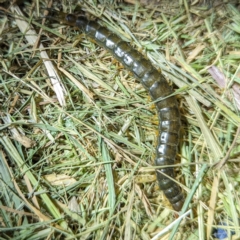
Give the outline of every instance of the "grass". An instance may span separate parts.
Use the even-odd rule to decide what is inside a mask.
[[[177,178],[187,196],[186,205],[177,221],[177,216],[157,185],[155,174],[154,156],[158,127],[154,106],[142,85],[107,52],[74,28],[51,22],[39,17],[43,12],[44,3],[31,5],[26,1],[21,9],[16,6],[10,7],[8,16],[2,10],[0,21],[0,91],[1,115],[0,182],[1,189],[0,208],[0,239],[186,239],[212,239],[214,229],[224,228],[235,232],[234,239],[239,238],[239,146],[239,99],[237,90],[240,78],[239,71],[239,38],[240,12],[234,5],[226,4],[215,7],[209,11],[185,4],[176,10],[175,15],[138,5],[115,4],[112,0],[101,5],[91,1],[84,1],[81,7],[89,18],[99,18],[99,22],[120,36],[150,59],[154,65],[162,71],[174,88],[182,116],[182,137],[176,166]],[[65,12],[79,12],[80,5],[65,5],[64,0],[61,4]]]

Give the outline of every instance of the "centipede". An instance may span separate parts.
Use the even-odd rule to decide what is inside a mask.
[[[162,74],[161,71],[154,67],[150,61],[142,54],[136,50],[128,43],[122,40],[123,39],[96,21],[90,21],[85,17],[66,13],[52,9],[47,9],[48,11],[46,18],[58,22],[62,24],[76,27],[89,38],[105,49],[127,69],[131,72],[134,76],[144,87],[149,93],[155,104],[159,121],[158,131],[159,130],[156,149],[156,155],[155,164],[160,167],[156,172],[159,186],[171,204],[175,211],[181,211],[185,198],[182,190],[176,182],[174,168],[165,166],[174,165],[178,150],[179,141],[180,137],[181,117],[177,100],[170,85]]]

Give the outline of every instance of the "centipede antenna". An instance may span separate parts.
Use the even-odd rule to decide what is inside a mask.
[[[13,18],[13,14],[7,10],[2,8],[0,10],[0,17],[2,17],[6,16],[10,18]]]
[[[49,12],[47,13],[54,12],[59,12],[59,11],[52,8],[42,7],[39,9],[44,10]]]
[[[39,8],[41,9],[50,11],[54,8],[41,7]],[[56,11],[56,10],[55,9],[55,11]]]

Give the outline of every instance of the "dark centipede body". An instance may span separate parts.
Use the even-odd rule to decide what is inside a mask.
[[[180,115],[177,102],[174,96],[168,97],[173,91],[161,73],[153,67],[150,61],[146,59],[137,51],[132,48],[129,44],[125,42],[118,36],[114,34],[106,28],[101,26],[95,21],[89,21],[83,17],[78,17],[72,14],[68,14],[51,9],[48,18],[59,21],[65,24],[77,27],[84,32],[89,37],[97,42],[98,44],[106,49],[130,71],[134,74],[134,75],[150,93],[152,100],[162,98],[164,99],[156,103],[157,112],[160,121],[159,126],[159,131],[158,142],[156,150],[156,158],[155,162],[157,166],[173,165],[174,164],[177,152],[179,140],[180,120]],[[171,166],[166,168],[162,168],[157,171],[157,178],[161,189],[169,200],[176,211],[180,211],[184,202],[184,197],[180,187],[173,180],[168,177],[174,178],[174,170]]]

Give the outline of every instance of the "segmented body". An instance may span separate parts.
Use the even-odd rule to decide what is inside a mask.
[[[159,130],[158,143],[156,149],[156,158],[155,162],[157,166],[173,165],[174,164],[178,148],[180,124],[180,115],[177,101],[174,96],[166,97],[173,93],[172,89],[167,82],[161,73],[153,67],[150,61],[146,59],[137,51],[132,48],[128,43],[124,42],[121,38],[110,31],[106,28],[100,25],[95,21],[89,21],[83,17],[78,17],[72,14],[68,14],[51,9],[48,18],[59,21],[65,24],[77,27],[98,44],[106,49],[134,75],[150,93],[152,100],[164,98],[156,103],[156,107],[159,119]],[[157,178],[161,189],[169,200],[175,210],[180,211],[185,200],[180,187],[172,180],[168,176],[174,179],[174,169],[171,167],[157,169]]]

